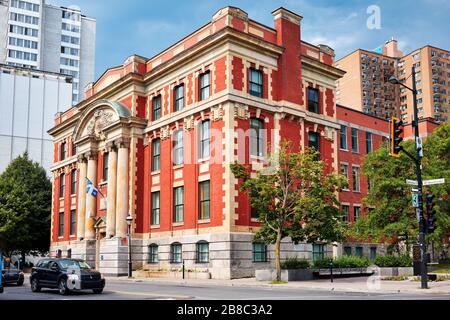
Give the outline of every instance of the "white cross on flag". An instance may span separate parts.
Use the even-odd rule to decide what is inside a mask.
[[[97,197],[98,191],[98,190],[88,178],[87,183],[86,191],[87,193],[88,194],[94,197]]]

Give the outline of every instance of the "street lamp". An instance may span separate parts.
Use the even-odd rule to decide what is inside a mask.
[[[421,250],[421,286],[423,290],[428,288],[427,264],[426,257],[426,243],[425,241],[426,225],[423,212],[423,192],[422,169],[421,160],[423,156],[422,143],[419,133],[419,125],[417,101],[416,73],[415,68],[413,64],[412,71],[412,88],[409,87],[400,82],[396,77],[392,76],[388,79],[388,82],[395,85],[399,85],[411,91],[413,95],[413,107],[414,115],[413,126],[415,130],[416,152],[415,156],[403,149],[401,150],[409,157],[413,160],[416,166],[416,173],[418,185],[418,203],[417,214],[419,221],[419,242]]]
[[[128,274],[128,278],[132,278],[132,266],[131,247],[131,227],[133,219],[133,218],[130,214],[126,219],[128,230],[127,237],[128,235]]]

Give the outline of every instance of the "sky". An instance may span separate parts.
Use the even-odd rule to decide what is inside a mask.
[[[96,80],[106,69],[122,64],[130,55],[135,54],[150,58],[210,21],[213,15],[221,8],[229,5],[238,7],[247,12],[250,18],[273,28],[272,10],[282,6],[302,16],[302,39],[313,44],[325,44],[335,49],[337,59],[359,48],[370,50],[375,49],[393,37],[397,39],[401,50],[407,53],[428,44],[450,50],[450,0],[383,0],[377,1],[355,0],[287,0],[283,1],[265,0],[199,0],[193,1],[151,0],[45,0],[50,4],[68,7],[73,6],[79,7],[84,15],[96,18],[97,24],[96,55]]]

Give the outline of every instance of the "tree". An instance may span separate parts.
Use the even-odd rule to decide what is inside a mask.
[[[415,239],[418,234],[418,223],[415,210],[412,206],[411,186],[406,184],[406,179],[416,180],[414,163],[402,152],[400,158],[390,157],[387,145],[383,145],[380,149],[366,156],[363,167],[363,173],[371,181],[372,187],[368,195],[364,198],[363,203],[366,207],[372,208],[369,213],[358,220],[351,229],[351,236],[361,241],[376,241],[389,243],[389,251],[394,250],[401,254],[402,236],[406,234],[409,239]],[[433,193],[439,201],[437,203],[437,230],[432,234],[427,236],[428,241],[433,241],[438,247],[442,246],[442,240],[450,228],[450,219],[448,214],[450,210],[450,198],[448,197],[450,189],[450,124],[447,123],[438,128],[433,135],[424,142],[423,175],[423,179],[446,178],[446,185],[441,185],[424,187],[424,194],[428,191]],[[406,141],[402,145],[410,154],[415,154],[415,141]]]
[[[50,219],[51,209],[52,187],[44,169],[29,159],[27,153],[25,153],[12,161],[6,169],[0,176],[0,248],[8,257],[17,252],[21,254],[24,261],[26,254],[38,252],[42,253],[48,252],[50,237]]]
[[[332,173],[325,173],[325,162],[316,160],[319,154],[313,149],[308,149],[303,153],[292,152],[291,143],[283,140],[279,152],[268,159],[268,167],[256,173],[256,178],[251,178],[250,167],[235,163],[230,167],[236,178],[241,179],[240,189],[248,193],[253,210],[258,214],[261,226],[255,236],[255,240],[261,240],[267,244],[275,244],[275,263],[277,275],[277,281],[281,280],[280,245],[283,238],[290,237],[295,244],[304,241],[311,243],[319,241],[330,243],[342,240],[344,235],[344,224],[342,223],[336,191],[345,187],[347,183],[345,177]]]

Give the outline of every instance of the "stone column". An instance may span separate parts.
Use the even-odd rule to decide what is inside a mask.
[[[86,240],[95,240],[95,229],[94,231],[95,218],[97,211],[97,198],[91,195],[87,194],[86,197],[86,219],[85,236]],[[92,152],[92,151],[88,153],[87,178],[92,182],[94,186],[97,186],[97,152]]]
[[[107,149],[109,153],[108,162],[108,175],[107,179],[108,183],[107,196],[107,219],[106,236],[108,239],[115,236],[116,232],[116,208],[117,186],[117,149],[113,141],[107,144]]]
[[[128,215],[128,203],[129,181],[128,175],[129,165],[129,141],[126,139],[122,139],[117,142],[118,148],[117,184],[116,212],[116,237],[125,237],[127,233],[127,227],[126,218]]]
[[[84,155],[80,155],[78,158],[79,177],[78,186],[78,201],[77,224],[77,236],[79,240],[85,239],[85,235],[86,201],[86,188],[87,166],[87,160]]]

